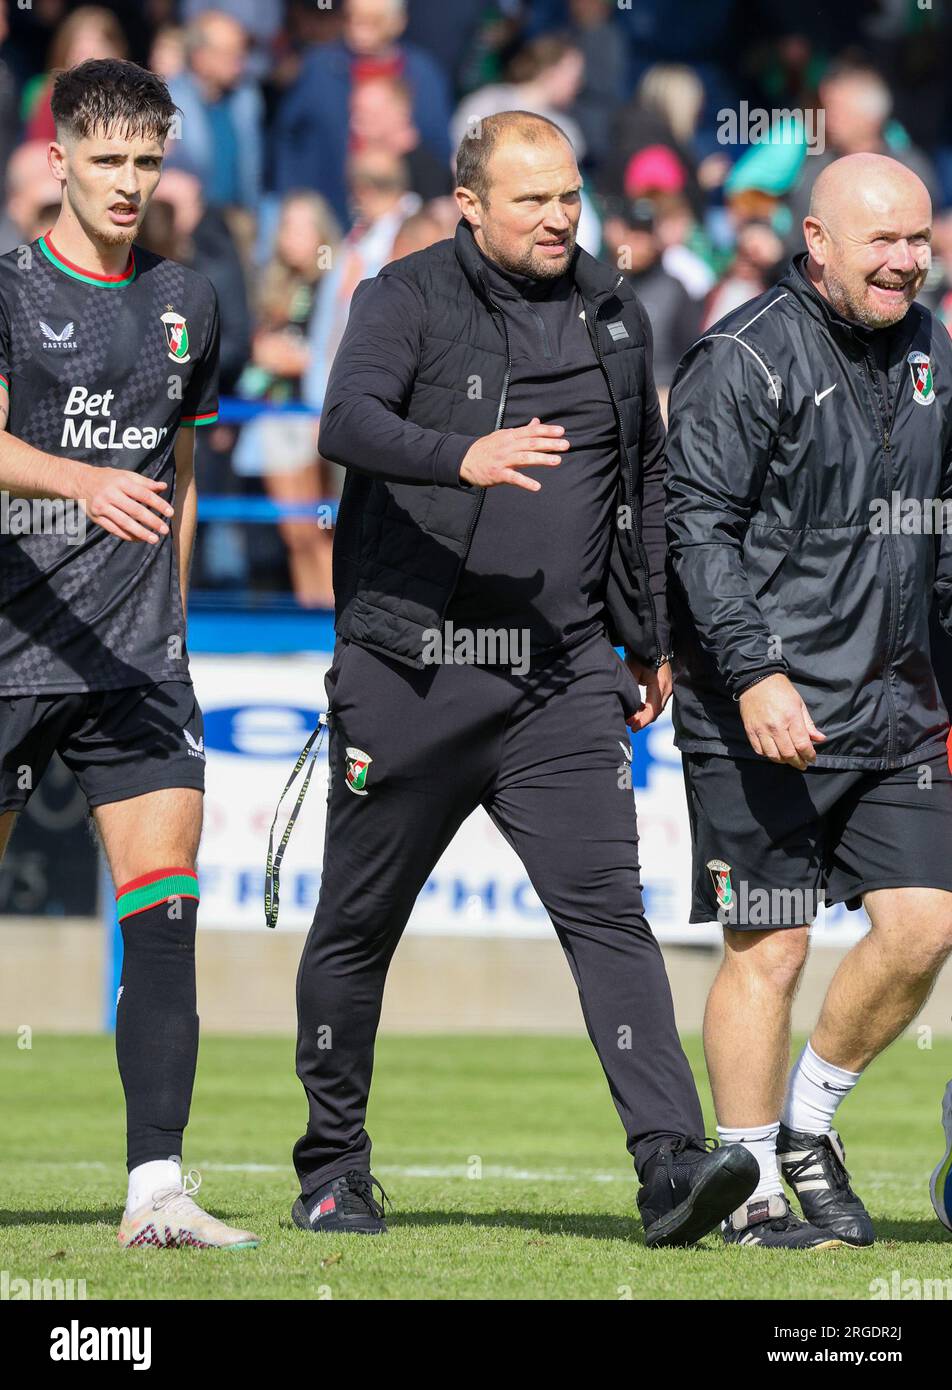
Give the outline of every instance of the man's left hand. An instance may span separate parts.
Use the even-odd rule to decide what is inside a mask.
[[[625,722],[632,731],[638,731],[646,727],[657,719],[671,698],[673,687],[673,682],[670,662],[665,662],[660,668],[646,667],[630,656],[625,658],[627,667],[641,686],[646,688],[642,707]]]

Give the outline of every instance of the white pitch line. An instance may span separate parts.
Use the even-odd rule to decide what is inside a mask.
[[[581,1173],[556,1170],[533,1170],[486,1164],[479,1170],[479,1178],[533,1182],[589,1182],[604,1183],[634,1180],[634,1175],[592,1172]],[[400,1177],[457,1178],[476,1181],[464,1165],[402,1165],[382,1164],[374,1166],[374,1172]],[[290,1175],[293,1171],[291,1164],[195,1162],[194,1166],[203,1173],[269,1173]],[[101,1161],[69,1161],[41,1160],[33,1162],[32,1166],[114,1172],[120,1165],[111,1165]]]
[[[416,1165],[374,1164],[374,1172],[397,1178],[419,1178],[475,1180],[507,1180],[521,1182],[611,1183],[636,1181],[635,1173],[614,1173],[524,1169],[502,1165],[484,1164],[477,1178],[472,1178],[465,1165]],[[292,1164],[198,1162],[188,1164],[203,1173],[233,1173],[293,1175]],[[895,1172],[879,1170],[863,1178],[861,1185],[866,1189],[876,1190],[902,1182],[927,1181],[928,1173]],[[31,1166],[58,1169],[90,1170],[116,1173],[123,1165],[91,1160],[79,1161],[32,1160]]]

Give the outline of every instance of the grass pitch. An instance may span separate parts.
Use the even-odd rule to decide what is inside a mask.
[[[634,1207],[635,1184],[618,1120],[592,1049],[585,1039],[528,1037],[381,1038],[369,1122],[375,1145],[374,1170],[393,1200],[389,1234],[381,1239],[312,1237],[291,1226],[289,1208],[297,1192],[289,1152],[303,1127],[305,1112],[289,1039],[204,1038],[184,1160],[205,1176],[200,1200],[219,1216],[256,1231],[264,1242],[257,1251],[120,1251],[115,1241],[125,1190],[121,1095],[111,1038],[35,1035],[28,1050],[9,1035],[0,1053],[3,1130],[0,1146],[0,1274],[13,1278],[85,1281],[86,1297],[188,1299],[664,1299],[870,1299],[873,1280],[943,1280],[952,1274],[952,1238],[936,1221],[928,1198],[928,1177],[945,1149],[938,1115],[945,1082],[952,1073],[952,1040],[920,1050],[914,1030],[882,1057],[840,1111],[839,1121],[854,1182],[877,1224],[880,1242],[869,1251],[842,1249],[805,1255],[723,1247],[715,1235],[690,1251],[646,1251]],[[699,1039],[685,1040],[697,1078],[706,1077]],[[710,1134],[715,1130],[706,1084],[702,1093]]]

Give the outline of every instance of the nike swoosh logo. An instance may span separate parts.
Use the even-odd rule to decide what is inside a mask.
[[[836,383],[822,392],[818,392],[815,390],[814,395],[815,403],[818,407],[825,397],[835,390],[838,383]]]

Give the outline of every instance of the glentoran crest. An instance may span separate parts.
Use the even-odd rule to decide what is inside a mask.
[[[731,880],[731,868],[727,863],[719,859],[711,859],[706,865],[711,874],[718,905],[723,908],[730,907],[733,900],[733,888]]]
[[[372,757],[360,749],[348,746],[345,750],[346,765],[345,782],[348,788],[357,795],[367,796],[366,783],[370,765],[373,761]]]
[[[169,350],[168,355],[170,359],[176,362],[183,363],[190,360],[189,349],[189,337],[186,319],[175,311],[171,305],[167,305],[167,312],[160,316],[164,328]]]
[[[920,351],[914,351],[909,353],[907,360],[911,372],[914,395],[913,399],[916,403],[926,405],[931,404],[935,399],[934,379],[932,365],[928,355]]]

